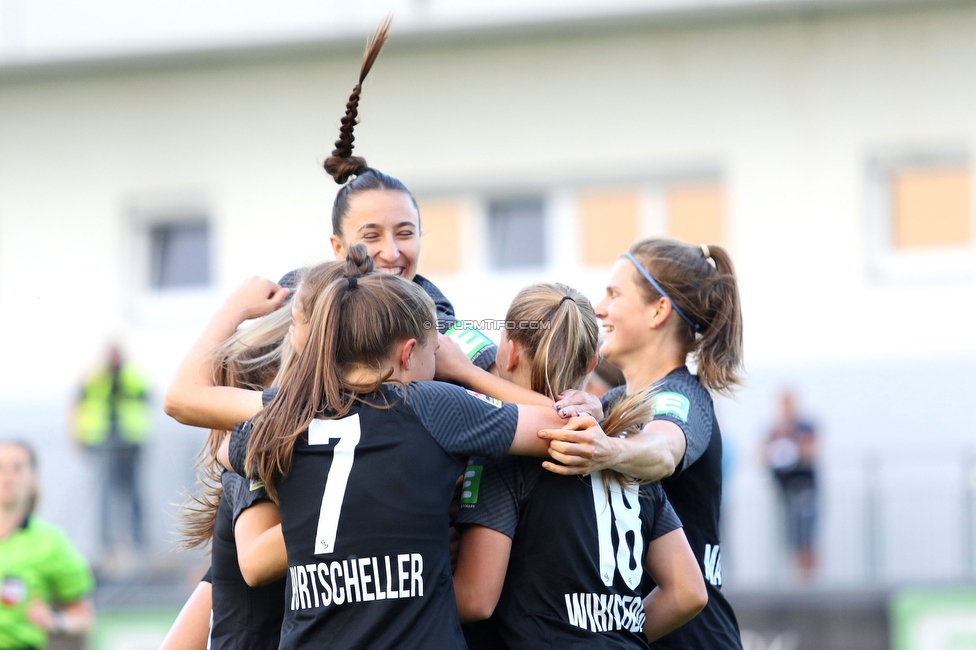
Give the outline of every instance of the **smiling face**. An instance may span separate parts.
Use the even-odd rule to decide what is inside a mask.
[[[646,302],[637,283],[642,280],[631,262],[626,259],[620,259],[614,264],[604,298],[595,307],[596,316],[601,319],[603,327],[603,342],[599,352],[610,362],[622,367],[639,351],[645,348],[651,340],[652,324],[655,315],[654,306]]]
[[[402,191],[376,189],[357,193],[349,198],[347,212],[342,224],[342,235],[330,237],[336,259],[343,260],[349,248],[358,243],[364,244],[374,261],[377,270],[411,280],[416,275],[420,249],[419,215],[410,196]]]

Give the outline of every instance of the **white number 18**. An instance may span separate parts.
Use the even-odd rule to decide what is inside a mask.
[[[602,470],[589,474],[592,490],[597,522],[601,579],[607,587],[613,584],[615,570],[619,572],[627,585],[632,589],[636,589],[642,578],[643,539],[641,528],[639,490],[638,485],[628,484],[622,487],[617,480],[604,481]],[[613,548],[611,526],[615,526],[618,539],[618,549]],[[633,547],[629,542],[627,533],[633,533]]]

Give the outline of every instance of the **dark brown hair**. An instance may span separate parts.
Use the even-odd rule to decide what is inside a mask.
[[[326,276],[303,278],[298,293],[309,321],[309,338],[275,399],[256,417],[245,460],[249,473],[262,479],[271,499],[276,499],[276,484],[289,470],[295,441],[315,418],[337,419],[346,415],[359,396],[374,393],[391,376],[390,357],[397,345],[412,338],[422,345],[427,345],[436,322],[434,302],[418,285],[394,276],[373,272],[373,261],[362,244],[351,246],[344,265],[343,277],[329,282]],[[367,369],[375,373],[375,380],[354,384],[346,375],[357,369]]]
[[[364,158],[352,155],[355,140],[353,130],[358,121],[358,105],[364,81],[389,36],[393,14],[389,14],[378,27],[372,39],[368,42],[362,63],[358,82],[355,86],[347,102],[345,114],[341,121],[340,134],[331,156],[325,160],[323,166],[338,184],[345,184],[338,192],[334,202],[332,214],[333,235],[341,237],[343,232],[343,222],[347,214],[349,201],[354,195],[371,190],[385,190],[402,192],[409,195],[416,211],[417,203],[413,196],[401,181],[376,169],[370,168]],[[356,177],[350,183],[346,181],[351,177]]]
[[[742,360],[742,320],[737,282],[731,259],[725,249],[716,245],[698,247],[672,240],[654,239],[634,244],[629,251],[692,322],[700,326],[697,332],[676,313],[671,314],[678,322],[678,332],[687,353],[694,354],[701,383],[710,390],[721,393],[728,393],[741,382]],[[638,283],[646,300],[651,303],[662,297],[654,287],[638,274]]]

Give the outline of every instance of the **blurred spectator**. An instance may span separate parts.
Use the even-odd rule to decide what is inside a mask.
[[[118,345],[114,344],[109,348],[106,366],[89,377],[80,394],[75,413],[75,437],[95,458],[100,485],[100,508],[101,540],[104,551],[116,551],[121,520],[128,519],[131,545],[137,549],[142,547],[144,541],[140,489],[140,472],[141,450],[150,433],[151,413],[148,402],[149,385],[137,369],[125,360]]]
[[[13,650],[44,648],[49,634],[83,635],[92,626],[93,608],[88,595],[95,585],[88,565],[61,530],[40,520],[33,514],[38,495],[37,463],[33,449],[26,443],[15,441],[0,441],[0,581],[0,648]],[[52,600],[59,602],[59,608],[52,608]]]
[[[784,506],[787,543],[802,580],[811,579],[817,565],[815,543],[818,503],[816,474],[817,436],[813,423],[799,416],[794,394],[787,390],[780,395],[779,414],[765,443],[764,452],[765,460],[779,486]]]

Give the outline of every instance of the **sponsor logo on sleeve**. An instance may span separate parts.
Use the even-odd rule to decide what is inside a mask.
[[[687,423],[690,409],[690,403],[687,397],[679,393],[671,392],[662,392],[655,396],[653,402],[654,415],[671,415]]]
[[[479,465],[467,465],[463,479],[461,497],[461,504],[471,506],[476,505],[478,500],[480,487],[480,482],[483,470],[483,466]]]
[[[18,577],[8,576],[3,578],[0,588],[0,600],[4,605],[11,606],[19,605],[26,601],[27,597],[27,588],[25,582]]]
[[[502,401],[497,399],[471,390],[467,390],[466,392],[473,397],[493,406],[499,409],[502,405]]]
[[[469,359],[473,359],[485,348],[492,344],[491,340],[482,333],[476,329],[467,329],[461,323],[456,323],[444,334],[456,342]]]

